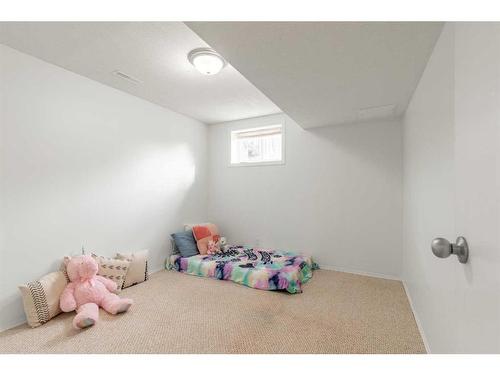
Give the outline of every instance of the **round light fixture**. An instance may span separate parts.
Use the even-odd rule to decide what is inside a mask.
[[[207,75],[214,75],[218,73],[223,69],[226,64],[226,62],[220,54],[209,48],[199,48],[191,51],[188,55],[188,59],[193,66],[201,73]]]

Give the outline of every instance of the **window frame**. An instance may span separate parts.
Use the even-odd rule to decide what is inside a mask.
[[[258,125],[253,125],[241,126],[234,128],[229,129],[228,134],[229,145],[228,162],[228,167],[247,167],[270,166],[277,166],[285,164],[285,159],[286,151],[285,153],[286,137],[286,127],[284,121],[275,121],[266,124]],[[264,129],[276,126],[281,126],[281,160],[275,161],[249,162],[232,163],[232,145],[233,133]]]

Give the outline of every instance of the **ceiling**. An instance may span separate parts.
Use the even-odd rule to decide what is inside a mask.
[[[378,118],[398,117],[404,112],[415,89],[442,28],[443,23],[423,22],[187,22],[188,26],[222,55],[240,72],[278,106],[304,128],[350,123]]]
[[[185,24],[181,22],[0,22],[0,42],[76,73],[199,120],[208,124],[285,112],[304,128],[350,123],[379,118],[398,117],[404,112],[421,75],[442,27],[442,23],[422,22],[190,22]],[[216,76],[201,75],[187,60],[188,51],[209,45],[224,56],[230,63]],[[118,70],[140,81],[135,83],[112,74]]]
[[[89,22],[25,22],[8,23],[2,22],[0,26],[0,42],[11,47],[89,78],[199,120],[209,124],[282,112],[279,108],[229,64],[218,75],[205,76],[198,72],[187,60],[187,55],[192,49],[209,46],[182,22],[105,22],[101,23]],[[137,79],[140,83],[129,82],[111,73],[117,70],[121,71]]]

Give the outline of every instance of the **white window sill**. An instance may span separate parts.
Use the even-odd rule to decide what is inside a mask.
[[[230,162],[229,167],[249,167],[268,166],[277,166],[284,165],[286,161],[282,160],[280,161],[260,162],[249,162],[235,163],[231,163]]]

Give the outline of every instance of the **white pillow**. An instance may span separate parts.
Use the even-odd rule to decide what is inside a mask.
[[[188,224],[184,224],[184,231],[192,231],[192,228],[195,226],[204,226],[210,223],[206,222],[204,223],[200,223]]]
[[[125,280],[123,286],[125,288],[141,283],[148,280],[149,276],[148,271],[148,250],[144,250],[138,252],[121,254],[123,253],[117,253],[116,259],[123,260],[130,262],[130,265],[127,273],[125,276]]]
[[[128,272],[131,263],[126,260],[115,259],[98,255],[92,253],[91,255],[97,262],[99,266],[98,275],[102,276],[109,279],[113,281],[117,284],[117,292],[119,292],[124,286],[125,277]]]
[[[28,324],[32,327],[37,327],[47,322],[61,312],[59,305],[60,296],[67,284],[66,278],[63,272],[58,271],[50,273],[35,281],[19,286],[23,301],[24,308]]]

